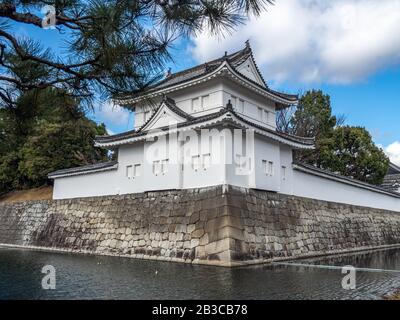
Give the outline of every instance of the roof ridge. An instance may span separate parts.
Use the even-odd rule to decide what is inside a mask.
[[[226,56],[224,55],[221,57],[210,60],[194,66],[183,70],[172,73],[166,78],[165,78],[155,85],[156,86],[164,82],[165,81],[177,76],[178,75],[184,74],[188,72],[193,71],[200,68],[209,66],[218,62],[221,62],[227,59],[230,59],[236,55],[240,53],[244,53],[247,49],[248,48],[244,48],[227,55]]]

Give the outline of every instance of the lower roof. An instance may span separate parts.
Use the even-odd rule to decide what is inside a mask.
[[[389,174],[387,175],[386,175],[382,184],[382,188],[387,189],[385,190],[396,191],[400,190],[400,174]]]
[[[198,117],[192,117],[183,122],[177,124],[177,129],[184,128],[190,128],[194,126],[197,128],[210,125],[210,122],[214,121],[226,124],[230,123],[234,125],[254,129],[258,133],[263,134],[282,143],[290,145],[295,148],[314,149],[315,138],[311,138],[295,136],[267,128],[250,121],[240,115],[233,109],[232,105],[228,103],[228,106],[222,108],[217,112]],[[97,136],[95,139],[96,146],[103,147],[112,147],[125,144],[132,143],[138,140],[145,139],[146,135],[152,133],[151,130],[142,130],[143,126],[138,130],[132,130],[127,132],[109,136]],[[168,125],[157,129],[160,132],[167,132],[171,129]],[[153,115],[157,113],[158,108],[153,114]],[[162,104],[160,104],[159,109]]]
[[[307,173],[312,174],[319,176],[322,176],[329,179],[352,185],[373,191],[386,194],[400,199],[400,193],[396,192],[393,190],[389,190],[380,186],[373,185],[353,178],[344,176],[336,173],[331,172],[331,171],[319,168],[312,165],[297,161],[293,161],[293,168],[296,170],[303,171]]]
[[[118,161],[111,161],[107,162],[104,162],[88,165],[59,170],[52,172],[48,174],[48,178],[51,179],[62,177],[77,175],[110,170],[117,169],[118,165]]]

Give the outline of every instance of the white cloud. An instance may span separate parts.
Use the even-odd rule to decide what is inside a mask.
[[[201,62],[222,55],[225,50],[233,51],[243,47],[245,40],[250,39],[258,63],[262,69],[267,80],[278,82],[288,80],[309,83],[319,82],[336,83],[348,83],[363,80],[371,74],[381,69],[400,62],[400,4],[400,0],[334,0],[330,1],[322,0],[277,0],[274,6],[270,6],[267,12],[257,19],[253,18],[245,25],[240,27],[236,32],[223,38],[214,38],[205,32],[193,39],[193,46],[189,49],[196,59]]]
[[[400,166],[400,141],[396,141],[384,148],[385,153],[389,156],[390,160],[395,164]]]
[[[103,122],[105,122],[107,126],[111,125],[120,126],[124,126],[128,125],[132,115],[132,113],[126,109],[121,107],[117,105],[114,105],[112,101],[108,101],[98,108],[95,112],[96,117]]]

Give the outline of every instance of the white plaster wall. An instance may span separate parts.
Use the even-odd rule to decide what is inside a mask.
[[[232,95],[241,99],[245,101],[244,112],[243,114],[237,105],[236,107],[236,111],[242,114],[246,118],[251,121],[268,128],[275,129],[276,127],[276,115],[275,104],[274,102],[247,89],[240,86],[232,81],[224,79],[223,82],[223,86],[224,98],[223,105],[226,105],[232,97]],[[258,111],[258,107],[269,112],[268,122],[264,118],[264,114],[261,120]]]
[[[197,138],[193,135],[181,144],[181,163],[183,163],[183,169],[181,179],[181,187],[186,188],[201,187],[217,185],[225,183],[225,145],[224,143],[225,135],[224,131],[216,130],[210,131],[210,136],[201,138],[201,133],[197,134]],[[198,170],[194,170],[191,157],[200,155],[200,165]],[[207,167],[203,156],[209,154],[210,154],[210,159],[209,166]]]
[[[215,79],[198,85],[194,87],[190,87],[172,92],[167,94],[167,96],[175,100],[176,105],[188,114],[195,116],[200,116],[216,112],[223,106],[223,93],[222,84],[220,80]],[[149,110],[155,110],[161,102],[161,98],[155,98],[152,105],[144,102],[139,103],[135,110],[135,122],[134,127],[138,128],[144,124],[144,113]],[[192,99],[199,98],[201,103],[201,98],[204,96],[208,96],[208,104],[196,112],[193,112],[192,107]]]
[[[250,135],[249,137],[244,133],[240,134],[241,138],[236,138],[235,133],[231,130],[231,138],[227,140],[230,142],[226,144],[226,150],[225,148],[227,162],[226,167],[226,184],[243,187],[249,187],[254,185],[254,178],[255,176],[253,168],[254,168],[254,139],[253,141]],[[240,162],[244,160],[244,164]],[[238,160],[238,156],[240,157]]]
[[[256,136],[254,141],[255,143],[254,161],[255,175],[255,188],[260,189],[279,192],[280,188],[280,148],[279,143],[273,141],[269,139],[258,136]],[[273,175],[267,175],[263,166],[263,160],[269,161],[273,161]]]
[[[200,116],[216,112],[223,106],[222,89],[222,85],[221,81],[217,79],[214,79],[198,85],[193,87],[189,87],[181,90],[169,93],[168,96],[175,100],[176,105],[184,111],[194,116]],[[208,103],[203,108],[196,112],[192,111],[192,99],[196,98],[200,98],[200,104],[202,96],[208,96]]]
[[[221,78],[216,78],[201,84],[176,91],[166,94],[171,98],[175,100],[177,106],[186,112],[194,116],[200,116],[216,112],[227,105],[230,99],[232,102],[232,96],[237,97],[237,106],[234,106],[236,111],[242,114],[245,118],[258,124],[272,129],[276,128],[276,114],[274,102],[247,89],[240,86],[229,79]],[[148,103],[139,103],[135,110],[135,122],[134,127],[138,128],[144,124],[146,119],[144,117],[145,112],[152,111],[146,115],[148,117],[153,113],[155,109],[161,103],[161,98],[155,98],[152,105]],[[201,98],[208,95],[208,102],[204,109],[194,112],[192,108],[192,99],[199,98],[201,103]],[[261,120],[258,111],[258,107],[268,111],[268,120],[265,119],[265,113]],[[244,113],[239,107],[239,99],[244,100]]]
[[[273,191],[296,196],[389,210],[400,211],[400,199],[398,198],[326,178],[295,170],[292,166],[292,152],[291,148],[264,137],[255,136],[254,144],[246,144],[246,140],[242,138],[242,155],[246,155],[253,159],[251,163],[251,170],[249,174],[238,174],[235,158],[238,149],[233,148],[232,139],[233,134],[231,130],[214,130],[211,139],[200,139],[200,135],[186,137],[185,141],[179,142],[175,138],[167,139],[165,144],[162,137],[157,143],[146,142],[123,146],[119,148],[118,169],[114,170],[54,179],[53,199],[57,199],[134,193],[155,190],[159,190],[202,187],[224,184]],[[168,170],[164,173],[156,176],[153,172],[153,160],[169,159]],[[126,177],[126,166],[141,163],[141,175],[130,179]],[[274,166],[273,176],[267,176],[262,160],[272,161]],[[201,156],[198,170],[193,169],[192,157],[197,155]],[[205,168],[202,160],[203,154],[211,154],[209,167]],[[286,166],[286,174],[283,180],[282,166]]]
[[[293,157],[293,153],[292,149],[288,146],[280,144],[280,149],[280,177],[279,175],[280,183],[280,192],[283,193],[288,194],[292,194],[293,190],[293,172],[292,167]],[[287,169],[285,169],[285,174],[283,174],[283,170],[282,166],[283,166]]]
[[[362,206],[396,211],[400,212],[400,198],[392,197],[391,196],[353,186],[314,175],[296,170],[293,170],[293,195],[302,197],[335,202]]]
[[[107,171],[81,175],[60,178],[54,179],[53,195],[53,199],[59,199],[83,197],[111,195],[119,194],[119,186],[120,182],[116,174],[116,169],[111,171]]]

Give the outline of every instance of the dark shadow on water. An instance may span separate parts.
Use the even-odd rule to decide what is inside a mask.
[[[400,273],[372,272],[357,272],[357,290],[342,290],[341,281],[344,275],[339,270],[333,270],[292,266],[280,266],[264,265],[230,269],[226,268],[113,257],[44,252],[15,249],[0,249],[0,299],[379,299],[382,295],[400,287]],[[400,249],[385,250],[354,254],[337,257],[301,260],[296,263],[318,264],[339,266],[350,265],[357,267],[400,270]],[[53,265],[56,269],[56,290],[43,290],[40,285],[44,275],[41,271],[44,265]]]

